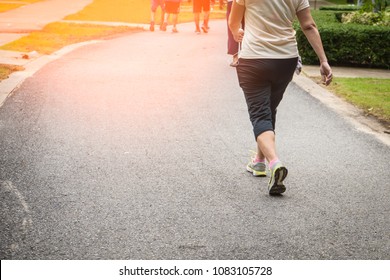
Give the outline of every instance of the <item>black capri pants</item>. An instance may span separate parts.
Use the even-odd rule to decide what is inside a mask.
[[[248,108],[248,111],[253,128],[256,141],[259,135],[266,131],[275,131],[276,116],[277,108],[283,97],[285,91],[292,78],[298,62],[298,57],[286,59],[246,59],[240,58],[237,72],[240,86],[243,90]]]

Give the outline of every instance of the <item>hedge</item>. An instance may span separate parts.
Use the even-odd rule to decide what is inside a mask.
[[[322,6],[318,9],[320,10],[327,11],[356,11],[360,9],[361,8],[356,5],[331,5],[327,6]]]
[[[325,50],[330,64],[334,66],[345,66],[368,67],[390,69],[390,27],[373,26],[354,24],[343,24],[339,22],[333,12],[319,11],[313,11],[313,17],[315,20],[322,39]],[[310,65],[319,63],[316,55],[300,28],[297,21],[295,27],[297,35],[298,48],[304,64]]]

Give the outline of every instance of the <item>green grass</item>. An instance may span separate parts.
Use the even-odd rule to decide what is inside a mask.
[[[0,3],[0,13],[3,12],[11,10],[25,5],[29,3],[39,2],[44,0],[12,0],[11,3]]]
[[[123,26],[117,27],[86,24],[79,24],[60,22],[47,24],[42,30],[33,32],[26,36],[0,47],[0,49],[24,52],[36,51],[41,54],[50,54],[68,45],[81,42],[109,37],[126,32],[134,31],[136,29]]]
[[[0,81],[8,78],[10,74],[16,71],[21,71],[25,69],[21,66],[14,65],[0,64]]]
[[[340,96],[349,102],[364,110],[368,114],[374,116],[388,124],[390,124],[390,79],[355,78],[335,78],[332,84],[328,88],[337,95]]]
[[[81,11],[75,14],[67,16],[65,19],[70,20],[99,21],[112,21],[136,23],[149,23],[151,14],[150,7],[150,0],[115,0],[115,6],[112,1],[104,0],[95,0],[94,2],[87,6]],[[193,21],[192,4],[185,1],[181,2],[181,11],[179,14],[179,23],[188,22]],[[214,11],[210,15],[210,19],[224,19],[226,16],[226,10],[219,11],[216,4]],[[160,18],[161,12],[159,8],[156,15],[156,19]]]
[[[66,20],[73,20],[96,21],[130,22],[139,23],[146,23],[150,21],[150,1],[138,0],[115,0],[115,3],[111,3],[114,1],[100,0],[95,0],[90,4],[86,6],[83,10],[75,14],[65,17]]]

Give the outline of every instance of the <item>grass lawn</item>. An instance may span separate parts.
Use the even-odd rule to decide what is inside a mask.
[[[24,70],[24,68],[20,66],[14,65],[0,64],[0,81],[8,78],[10,74],[16,71],[20,71]]]
[[[81,11],[73,15],[69,15],[64,19],[69,20],[108,21],[112,21],[138,23],[149,23],[151,14],[150,7],[150,0],[116,0],[113,6],[112,1],[104,0],[95,0],[94,2],[87,6]],[[193,21],[192,4],[185,1],[181,2],[181,9],[178,20],[180,23]],[[209,18],[213,19],[224,19],[226,16],[226,10],[219,10],[216,3],[215,8],[211,13]],[[161,17],[160,7],[157,11],[156,20]]]
[[[333,83],[327,88],[337,95],[360,108],[362,108],[367,114],[372,115],[383,121],[388,125],[390,125],[390,79],[355,78],[334,78]]]
[[[79,24],[60,22],[54,22],[56,23],[51,23],[45,26],[42,30],[33,32],[26,36],[0,47],[0,49],[24,52],[36,51],[41,54],[50,54],[68,45],[80,42],[104,38],[136,30],[135,28],[127,27],[123,26],[117,27],[86,24]]]
[[[44,0],[11,0],[13,1],[9,1],[9,3],[0,3],[0,13],[3,12],[17,8],[25,5],[29,3],[39,2]]]

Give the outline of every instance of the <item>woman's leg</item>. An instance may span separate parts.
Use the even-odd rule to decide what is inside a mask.
[[[276,109],[283,97],[284,92],[288,84],[291,80],[296,66],[296,59],[241,59],[237,71],[241,88],[243,89],[258,148],[257,158],[260,160],[266,158],[270,164],[270,167],[272,172],[269,184],[269,190],[270,194],[284,193],[285,189],[283,181],[287,175],[287,170],[281,163],[276,152],[275,137]]]

